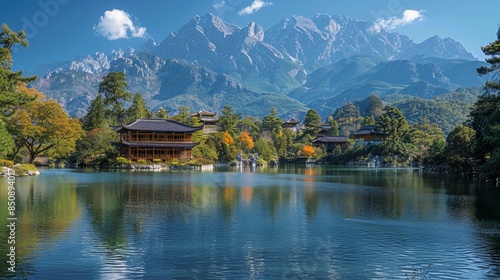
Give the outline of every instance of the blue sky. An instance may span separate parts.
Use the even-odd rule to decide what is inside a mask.
[[[354,18],[378,22],[380,26],[408,36],[418,43],[434,35],[452,38],[460,42],[477,57],[483,59],[480,47],[494,40],[500,19],[498,12],[500,8],[500,0],[469,1],[433,0],[354,0],[348,1],[332,0],[170,0],[27,0],[7,0],[2,3],[3,8],[0,12],[0,22],[8,24],[10,28],[16,31],[24,28],[29,38],[30,47],[26,49],[19,48],[14,51],[14,68],[30,71],[40,64],[73,59],[78,54],[86,55],[99,51],[107,53],[114,49],[133,47],[136,48],[150,37],[159,43],[171,32],[175,31],[197,14],[214,13],[226,21],[241,26],[254,21],[268,28],[279,22],[283,18],[295,15],[311,16],[317,13],[340,14]]]

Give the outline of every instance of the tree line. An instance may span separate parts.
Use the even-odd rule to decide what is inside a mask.
[[[453,128],[446,136],[441,127],[425,118],[410,123],[398,107],[386,104],[374,93],[364,100],[348,103],[337,109],[324,122],[314,109],[307,111],[303,124],[303,128],[296,132],[282,127],[283,120],[277,116],[277,111],[273,107],[262,119],[250,116],[243,117],[230,106],[225,106],[220,110],[219,120],[220,132],[204,135],[200,132],[196,133],[195,141],[201,143],[193,149],[193,157],[216,162],[232,162],[239,156],[247,157],[257,153],[260,160],[268,162],[291,161],[299,157],[314,157],[324,162],[342,164],[366,161],[375,158],[381,159],[385,164],[404,165],[447,166],[458,172],[477,172],[490,177],[498,177],[500,173],[500,114],[500,80],[496,78],[486,83],[484,91],[471,108],[467,121]],[[82,119],[70,118],[60,104],[26,85],[37,77],[24,77],[22,71],[12,72],[12,48],[17,44],[27,48],[28,44],[24,31],[14,32],[4,24],[0,33],[0,108],[2,113],[0,117],[0,157],[16,161],[26,158],[32,163],[40,155],[93,165],[110,164],[118,155],[118,151],[109,143],[118,139],[111,126],[129,123],[139,118],[158,118],[169,119],[194,126],[201,125],[198,118],[194,117],[189,107],[183,106],[173,115],[163,108],[152,112],[139,92],[133,94],[128,91],[128,83],[124,72],[112,72],[105,76],[99,86],[96,98],[91,103],[86,115]],[[383,144],[368,146],[356,145],[351,133],[366,125],[375,125],[387,136]],[[489,66],[478,68],[479,75],[491,75],[499,72],[500,38],[482,48]],[[324,146],[312,147],[310,142],[321,132],[328,136],[349,136],[348,145],[328,153]],[[417,115],[419,110],[413,109],[412,114]]]

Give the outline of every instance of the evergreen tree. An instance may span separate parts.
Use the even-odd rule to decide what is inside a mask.
[[[476,138],[475,136],[476,132],[471,128],[463,125],[459,125],[449,134],[446,140],[446,146],[445,153],[448,159],[448,163],[458,171],[471,171],[473,166],[472,165],[472,161],[474,154],[474,147]]]
[[[150,110],[143,98],[142,94],[138,92],[136,93],[135,93],[132,101],[132,105],[127,109],[127,117],[128,121],[126,122],[131,122],[137,119],[144,118],[152,118],[153,114]]]
[[[97,128],[103,128],[109,125],[106,118],[106,110],[101,94],[98,94],[96,98],[91,102],[87,115],[83,119],[83,127],[86,131],[90,131]]]
[[[307,111],[304,123],[306,129],[305,133],[309,135],[313,138],[319,131],[322,125],[320,115],[313,109],[311,109]]]
[[[335,120],[346,119],[357,119],[361,117],[360,110],[360,108],[350,102],[349,102],[344,105],[336,110],[333,115],[333,116]]]
[[[104,95],[104,103],[107,107],[107,114],[108,120],[111,125],[116,125],[120,124],[124,122],[126,117],[126,111],[124,107],[124,102],[130,102],[132,95],[128,90],[128,83],[125,76],[125,72],[111,72],[105,76],[99,86],[98,93]]]
[[[382,101],[378,96],[374,94],[370,94],[367,98],[367,106],[365,110],[364,116],[370,116],[379,117],[382,113],[384,106]]]
[[[384,112],[379,118],[377,124],[380,130],[384,132],[387,136],[386,146],[389,148],[389,152],[397,154],[400,154],[404,152],[403,138],[409,130],[409,126],[407,121],[400,110],[399,110],[394,106],[388,106],[390,105],[384,107]]]
[[[222,114],[219,118],[219,127],[220,125],[222,131],[226,131],[231,134],[232,137],[236,137],[238,135],[238,131],[237,126],[241,118],[241,114],[235,113],[233,107],[228,105],[225,105],[221,111],[221,115]]]
[[[277,111],[275,107],[271,107],[273,108],[269,111],[269,115],[265,116],[264,116],[262,124],[262,131],[269,131],[274,133],[278,133],[279,132],[281,128],[282,120],[278,117],[277,116]]]
[[[3,24],[0,33],[0,111],[0,115],[8,116],[14,113],[14,108],[36,99],[36,96],[31,96],[24,93],[19,90],[19,85],[35,80],[37,76],[27,77],[22,77],[22,71],[14,72],[11,71],[13,61],[11,48],[18,44],[24,47],[28,47],[28,42],[23,31],[17,33],[10,30],[6,24]]]
[[[170,113],[167,110],[162,107],[160,107],[156,113],[155,117],[157,118],[164,119],[168,119],[169,117],[168,113]]]
[[[500,73],[500,37],[495,41],[481,48],[483,52],[487,57],[486,62],[490,65],[478,68],[477,71],[481,76],[488,75],[493,78],[485,84],[485,93],[478,98],[471,111],[469,124],[476,133],[475,157],[482,166],[482,171],[489,176],[496,176],[500,175],[500,165],[500,146],[498,145],[500,138],[498,133],[500,130],[500,79],[498,74]]]
[[[339,128],[337,123],[333,117],[334,116],[328,116],[327,121],[327,122],[330,127],[330,128],[327,133],[327,136],[338,136],[339,134]]]

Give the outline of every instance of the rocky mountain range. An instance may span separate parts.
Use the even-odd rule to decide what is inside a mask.
[[[226,22],[212,14],[196,16],[177,31],[170,34],[159,44],[150,39],[137,50],[115,51],[109,54],[99,53],[78,57],[71,61],[38,66],[35,72],[40,79],[31,85],[62,103],[70,115],[83,116],[90,102],[97,94],[97,88],[104,75],[111,71],[125,71],[130,85],[130,92],[141,92],[154,112],[161,106],[174,113],[180,106],[190,106],[193,111],[202,109],[218,111],[226,104],[245,114],[261,116],[267,114],[273,105],[282,116],[295,116],[303,114],[308,108],[315,108],[324,116],[331,114],[334,109],[346,102],[364,98],[373,93],[383,96],[394,93],[429,98],[448,93],[460,87],[470,87],[484,84],[484,79],[477,75],[475,69],[485,63],[479,61],[459,43],[450,38],[431,37],[421,43],[416,43],[406,36],[396,33],[373,30],[373,22],[357,20],[344,16],[316,15],[310,18],[298,16],[285,19],[267,30],[255,22],[240,27]]]

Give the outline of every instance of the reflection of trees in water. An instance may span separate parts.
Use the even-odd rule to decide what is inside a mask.
[[[31,263],[22,261],[33,257],[33,253],[37,251],[41,246],[49,248],[60,239],[62,234],[68,231],[69,227],[81,216],[81,208],[77,201],[76,188],[76,184],[70,177],[63,181],[55,177],[43,180],[37,177],[29,177],[27,178],[16,178],[16,216],[18,220],[16,222],[16,277],[25,278],[29,275],[35,273],[34,269]],[[0,183],[0,201],[7,201],[8,197],[6,183],[3,179]],[[0,278],[7,270],[7,256],[4,253],[0,258]],[[7,221],[7,206],[3,203],[0,212],[0,217],[3,221]],[[0,242],[0,252],[7,252],[10,245],[5,242]],[[0,239],[7,241],[8,231],[2,230],[0,233]]]
[[[500,188],[491,186],[484,186],[477,189],[475,205],[476,230],[478,234],[477,238],[478,242],[478,246],[477,250],[481,252],[485,251],[488,256],[484,261],[490,264],[489,266],[488,276],[492,279],[500,279],[500,204],[498,201],[500,197]]]

